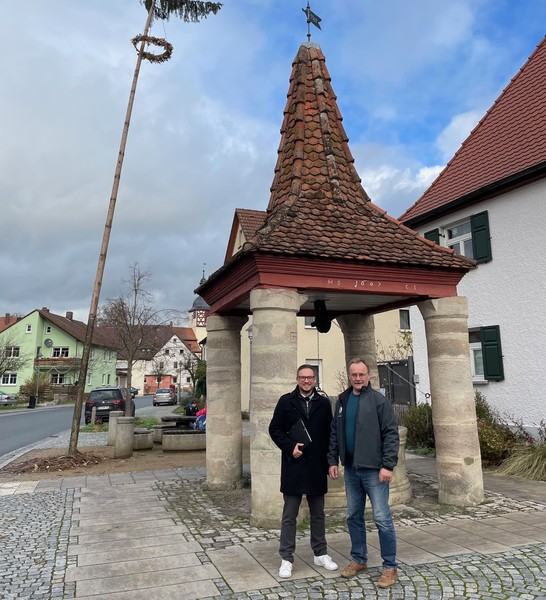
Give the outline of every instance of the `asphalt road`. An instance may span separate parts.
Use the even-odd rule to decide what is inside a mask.
[[[64,431],[71,428],[74,406],[42,406],[38,405],[35,409],[19,409],[0,411],[0,460],[3,455]],[[135,397],[136,410],[152,407],[152,396]],[[174,407],[170,407],[171,412]]]

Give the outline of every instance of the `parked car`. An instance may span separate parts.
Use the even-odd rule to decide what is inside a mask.
[[[126,402],[131,402],[131,415],[135,416],[135,404],[131,397],[127,388],[117,387],[100,387],[91,391],[85,405],[85,424],[91,423],[92,408],[96,406],[96,419],[104,422],[109,420],[109,415],[111,411],[125,411]]]
[[[159,388],[153,395],[153,406],[156,406],[160,404],[168,404],[173,405],[177,403],[176,397],[174,391],[170,388]]]
[[[132,387],[131,388],[131,395],[133,399],[136,395],[138,395],[139,389],[140,388]]]
[[[6,393],[7,392],[0,391],[0,405],[12,405],[16,403],[16,397],[15,395]]]

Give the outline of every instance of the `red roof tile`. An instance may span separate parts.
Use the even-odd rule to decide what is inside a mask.
[[[264,224],[267,214],[265,211],[252,210],[248,209],[241,209],[239,208],[235,211],[244,235],[247,240],[254,236],[259,228]]]
[[[441,173],[419,200],[399,218],[404,222],[409,222],[487,187],[533,168],[546,162],[546,36],[524,65],[504,90]]]
[[[398,222],[372,203],[362,186],[350,150],[323,53],[317,44],[305,43],[300,48],[293,64],[274,179],[265,222],[242,248],[242,253],[255,251],[285,255],[327,258],[370,263],[464,269],[472,268],[473,263],[445,248],[432,244]]]

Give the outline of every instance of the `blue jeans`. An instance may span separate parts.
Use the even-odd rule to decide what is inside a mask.
[[[389,506],[389,484],[379,482],[379,471],[375,469],[348,467],[346,465],[344,473],[347,502],[347,523],[352,545],[351,550],[351,556],[354,561],[361,564],[367,563],[367,549],[364,513],[367,495],[371,501],[373,519],[378,531],[381,557],[385,568],[396,568],[396,536]]]

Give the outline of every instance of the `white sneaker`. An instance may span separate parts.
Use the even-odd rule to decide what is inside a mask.
[[[283,578],[287,578],[291,577],[293,564],[292,563],[288,561],[283,559],[279,570],[279,577]]]
[[[315,565],[323,567],[328,570],[333,571],[338,569],[338,566],[332,559],[329,555],[325,554],[326,555],[318,556],[314,556],[314,563]]]

